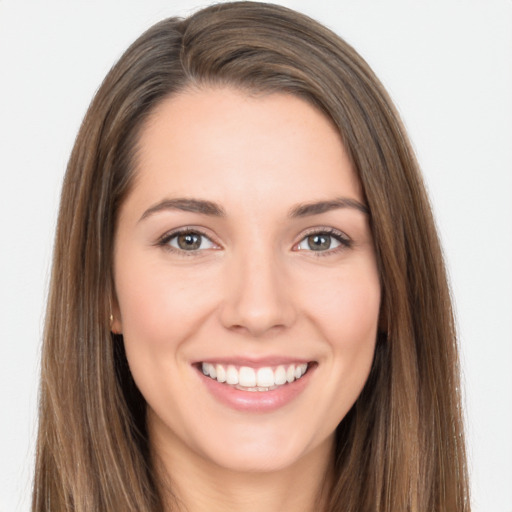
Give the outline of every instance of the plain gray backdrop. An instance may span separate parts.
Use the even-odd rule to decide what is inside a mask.
[[[408,129],[425,176],[445,250],[456,307],[462,355],[465,402],[474,512],[512,512],[512,73],[512,2],[508,0],[436,0],[424,3],[402,0],[295,1],[278,2],[306,13],[327,25],[351,43],[372,66],[394,99]],[[111,66],[131,42],[151,24],[169,15],[186,15],[211,1],[166,1],[0,0],[0,386],[1,408],[0,437],[0,512],[29,511],[37,411],[38,362],[60,185],[73,141],[90,99]]]

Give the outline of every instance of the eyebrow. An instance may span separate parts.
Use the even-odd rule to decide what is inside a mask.
[[[226,216],[223,208],[217,204],[211,201],[188,198],[175,198],[173,199],[165,199],[147,209],[143,214],[139,220],[139,222],[148,217],[156,213],[167,210],[178,210],[182,211],[202,214],[211,216],[220,217]]]
[[[156,213],[168,210],[176,210],[201,214],[210,216],[221,217],[227,216],[225,210],[218,204],[207,200],[188,198],[175,198],[171,199],[165,199],[147,209],[140,218],[139,222]],[[307,203],[303,203],[293,207],[289,211],[288,216],[292,218],[298,218],[321,214],[335,209],[348,208],[355,209],[365,214],[369,214],[368,208],[360,202],[351,198],[340,197],[333,200],[329,200]]]
[[[350,198],[341,197],[333,200],[328,200],[308,203],[300,204],[292,208],[289,212],[289,217],[296,218],[321,214],[335,209],[346,208],[355,209],[367,215],[369,214],[369,210],[367,206],[357,200]]]

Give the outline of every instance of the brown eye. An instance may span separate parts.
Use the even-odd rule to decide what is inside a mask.
[[[349,248],[352,244],[351,240],[343,233],[337,230],[324,230],[311,233],[303,238],[296,246],[296,250],[303,251],[309,251],[317,253],[327,253],[336,252],[335,249]]]
[[[322,251],[327,251],[335,248],[341,245],[341,242],[331,235],[327,233],[316,233],[310,235],[306,237],[299,243],[298,248],[300,250],[307,250],[319,252]]]
[[[207,249],[213,249],[217,247],[207,236],[199,232],[191,231],[185,231],[183,232],[179,232],[164,238],[161,243],[161,245],[166,245],[175,250],[188,252],[199,251]]]
[[[322,251],[327,250],[331,248],[332,240],[332,236],[325,234],[315,234],[307,237],[307,244],[309,249],[315,251]]]
[[[200,248],[202,239],[201,235],[194,233],[189,233],[185,234],[177,235],[176,239],[178,247],[183,250],[196,250]]]

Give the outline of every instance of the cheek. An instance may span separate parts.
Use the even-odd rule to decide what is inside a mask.
[[[150,262],[132,257],[131,261],[120,261],[116,269],[116,290],[122,322],[122,330],[126,355],[135,382],[148,403],[157,409],[158,404],[169,402],[169,394],[175,396],[184,391],[188,366],[181,364],[186,358],[186,350],[188,345],[195,337],[212,308],[212,296],[205,287],[204,276],[174,268],[164,262]],[[183,409],[187,404],[180,404]]]
[[[336,394],[343,390],[344,400],[337,402],[339,409],[338,416],[343,417],[360,393],[367,379],[373,359],[378,327],[381,294],[377,271],[372,267],[364,267],[360,271],[356,268],[351,271],[331,280],[329,285],[311,304],[310,310],[317,329],[321,332],[324,343],[327,343],[330,356],[327,362],[329,377],[327,386]]]
[[[161,350],[174,349],[179,341],[190,337],[201,324],[204,317],[211,311],[214,300],[211,287],[206,285],[207,279],[203,272],[184,272],[178,268],[174,268],[164,261],[149,262],[142,257],[133,258],[129,261],[119,261],[116,270],[116,289],[121,317],[123,334],[127,345],[140,345],[139,349],[149,351],[153,348]]]
[[[338,292],[337,297],[332,299],[332,308],[331,313],[333,317],[337,316],[338,320],[336,324],[338,331],[346,334],[345,339],[352,340],[356,346],[361,342],[367,339],[372,339],[376,333],[378,322],[380,306],[380,289],[377,282],[371,282],[364,284],[360,282],[345,288]]]
[[[323,335],[329,344],[332,357],[326,368],[328,376],[326,380],[332,396],[336,397],[332,404],[327,403],[325,408],[331,408],[332,418],[332,428],[336,426],[348,412],[359,396],[368,378],[374,357],[377,334],[380,305],[380,286],[376,274],[374,278],[366,280],[352,277],[340,283],[337,291],[332,293],[330,299],[322,301],[324,316],[322,322]]]
[[[346,272],[340,272],[340,276],[333,276],[322,288],[318,287],[322,292],[311,295],[310,309],[320,329],[326,333],[326,337],[336,347],[356,348],[367,340],[374,341],[378,324],[381,296],[379,279],[376,269],[372,266],[360,268],[354,268]]]

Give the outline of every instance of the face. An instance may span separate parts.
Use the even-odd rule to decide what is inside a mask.
[[[123,334],[127,358],[136,383],[147,402],[150,440],[157,453],[195,458],[197,463],[239,471],[273,471],[293,466],[306,458],[324,457],[332,450],[334,430],[360,394],[368,375],[374,352],[380,304],[380,286],[370,228],[361,187],[340,138],[328,119],[307,103],[292,95],[274,94],[254,97],[229,88],[188,90],[161,103],[141,133],[134,186],[120,209],[115,242],[114,270],[117,299],[113,329]]]

